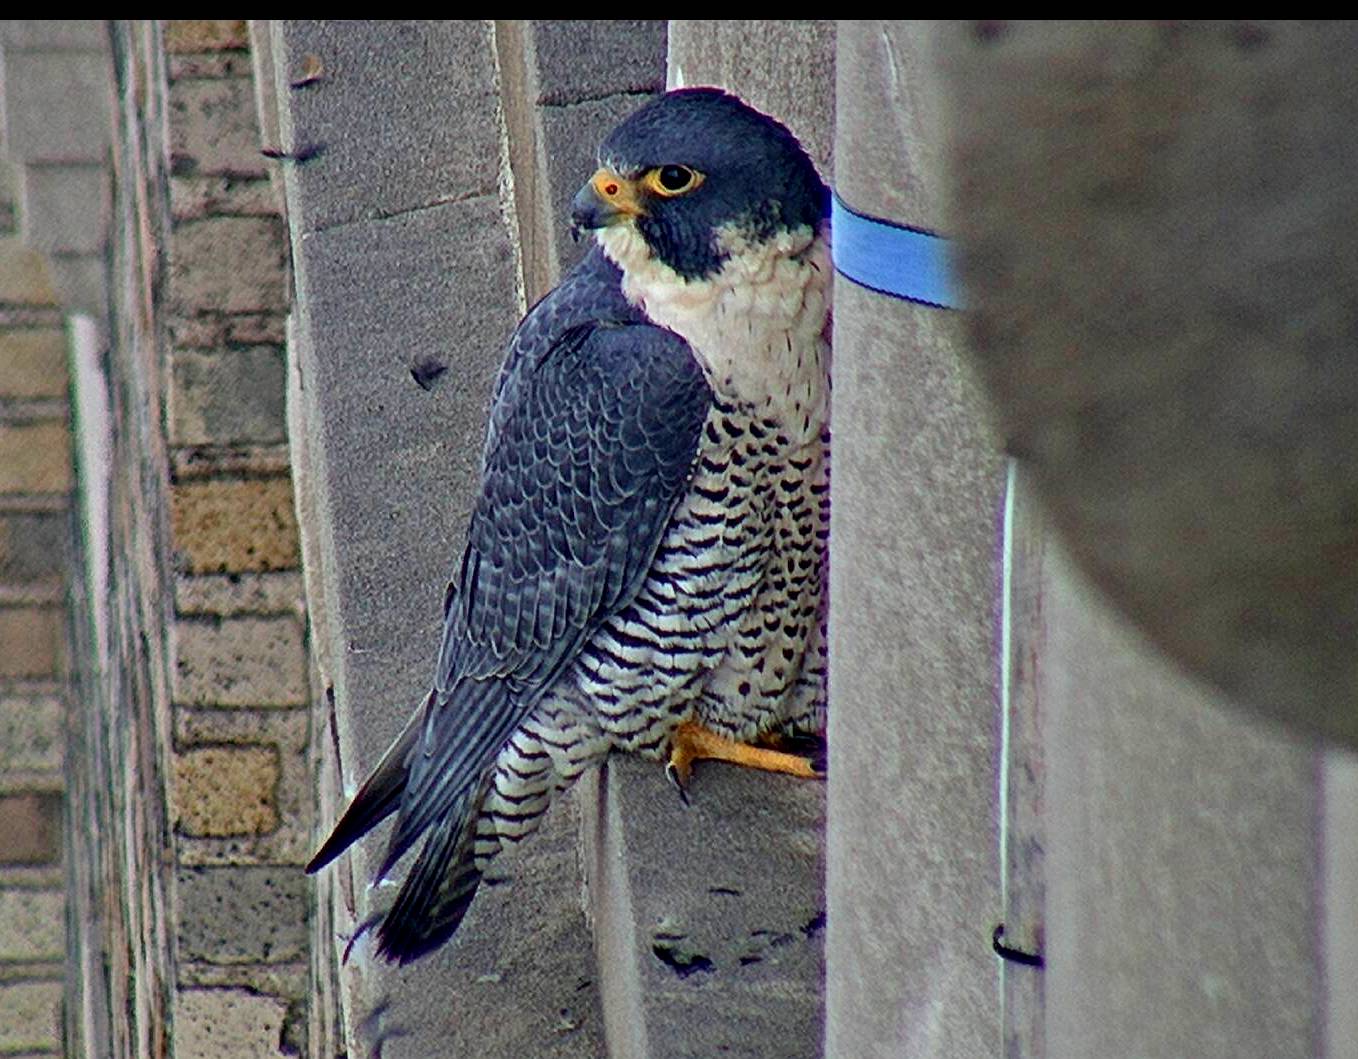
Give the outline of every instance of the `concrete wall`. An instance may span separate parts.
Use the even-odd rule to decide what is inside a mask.
[[[1011,1055],[1353,1055],[1351,971],[1358,921],[1344,872],[1356,803],[1332,795],[1348,781],[1353,758],[1313,741],[1321,733],[1352,745],[1357,719],[1350,654],[1355,610],[1352,445],[1355,408],[1351,313],[1351,83],[1336,56],[1352,46],[1352,30],[1290,23],[1067,23],[972,22],[932,28],[946,107],[955,225],[969,300],[968,343],[995,402],[1004,444],[1023,466],[1012,499],[1006,916],[1013,916],[1016,942],[1046,952],[1045,982],[1035,990],[1031,968],[1006,964],[1006,1043]]]

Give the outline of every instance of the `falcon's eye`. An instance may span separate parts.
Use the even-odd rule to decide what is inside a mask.
[[[688,167],[680,165],[667,165],[650,170],[644,178],[647,188],[653,192],[665,197],[676,196],[694,190],[704,179],[702,174]]]

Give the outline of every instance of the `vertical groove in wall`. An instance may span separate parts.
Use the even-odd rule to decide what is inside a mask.
[[[501,139],[500,203],[518,259],[519,303],[522,310],[542,297],[557,280],[549,226],[545,224],[545,194],[542,183],[541,146],[537,123],[537,81],[531,29],[524,20],[496,20],[493,25],[495,56],[500,91]]]

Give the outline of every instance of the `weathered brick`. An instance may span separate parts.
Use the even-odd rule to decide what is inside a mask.
[[[176,755],[174,766],[175,783],[173,800],[178,829],[184,834],[202,837],[217,837],[269,833],[279,826],[276,791],[280,773],[278,749],[259,747],[207,747],[188,750]]]
[[[250,178],[231,176],[206,175],[202,176],[175,176],[170,179],[170,195],[172,216],[177,220],[197,219],[209,216],[277,216],[278,202],[267,178]]]
[[[285,406],[285,361],[281,350],[268,345],[210,354],[179,350],[171,356],[170,419],[170,441],[176,445],[276,443],[286,439]]]
[[[305,876],[293,866],[250,866],[246,867],[185,867],[177,870],[178,923],[180,959],[215,963],[280,962],[304,957],[307,946],[306,894],[308,883]]]
[[[64,894],[60,891],[0,889],[0,961],[34,961],[62,959],[65,953]]]
[[[60,328],[18,328],[0,330],[0,395],[22,398],[64,398],[67,393],[67,348],[65,335]]]
[[[223,314],[207,311],[200,311],[192,315],[168,313],[166,319],[172,344],[176,348],[219,349],[225,347],[227,332],[226,318]]]
[[[175,1059],[219,1059],[225,1055],[235,1059],[271,1059],[280,1055],[280,1044],[287,1007],[283,1000],[241,989],[193,989],[179,992],[176,999],[175,1014]]]
[[[287,308],[286,274],[287,236],[279,217],[214,217],[179,223],[170,237],[169,306],[172,312],[191,313],[201,310],[230,313],[281,312]]]
[[[68,541],[68,523],[66,514],[61,512],[11,512],[0,515],[0,584],[58,583],[66,572]]]
[[[48,793],[17,793],[0,796],[0,865],[28,865],[56,863],[60,856],[61,812],[61,799],[59,795]]]
[[[63,421],[21,424],[0,424],[0,493],[60,493],[68,491],[72,485],[68,427]]]
[[[272,313],[268,314],[241,314],[225,318],[226,340],[233,344],[267,344],[282,346],[286,340],[286,322],[283,314]]]
[[[270,864],[305,864],[313,851],[313,774],[308,762],[309,737],[308,708],[180,708],[174,710],[174,740],[181,747],[236,747],[265,750],[275,756],[279,776],[272,789],[278,822],[273,830],[258,835],[190,836],[181,829],[177,847],[179,865]]]
[[[58,299],[49,268],[44,256],[26,247],[17,236],[0,237],[0,304],[39,306],[56,305]]]
[[[62,767],[64,742],[64,703],[52,696],[0,696],[0,771],[12,773],[21,772],[58,772]]]
[[[226,50],[245,49],[250,46],[247,20],[186,20],[166,20],[163,27],[163,39],[165,50],[172,54]]]
[[[15,982],[0,985],[0,1054],[21,1054],[54,1050],[61,1046],[61,1013],[64,988],[60,982]]]
[[[184,446],[171,449],[171,481],[177,484],[193,481],[208,481],[280,479],[287,480],[291,472],[290,449],[286,443],[271,444],[241,444],[226,446]]]
[[[252,81],[248,78],[182,80],[169,85],[169,123],[171,169],[176,176],[218,174],[266,176],[266,161],[261,152]]]
[[[177,704],[199,706],[296,706],[308,703],[306,659],[301,624],[293,618],[241,617],[214,621],[182,619],[174,623],[175,666],[172,678],[173,699]]]
[[[171,519],[174,548],[182,555],[185,573],[255,572],[299,568],[300,550],[290,479],[281,478],[193,481],[176,484],[171,491]]]
[[[178,614],[217,615],[262,614],[303,614],[305,603],[304,587],[301,574],[293,572],[196,576],[175,578],[175,606]]]
[[[193,53],[168,56],[167,78],[170,83],[191,78],[249,78],[253,72],[250,53],[242,51],[227,51],[212,53]]]
[[[0,678],[31,678],[52,677],[61,672],[64,636],[62,610],[54,606],[11,606],[0,608]]]

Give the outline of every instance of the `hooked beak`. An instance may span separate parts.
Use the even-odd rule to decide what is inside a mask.
[[[636,183],[619,176],[607,168],[600,168],[573,198],[571,214],[571,232],[577,239],[582,231],[601,229],[646,214],[639,197],[639,190]]]

